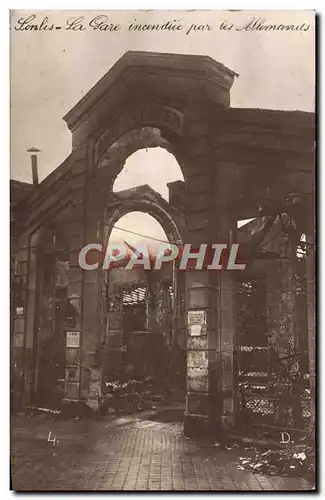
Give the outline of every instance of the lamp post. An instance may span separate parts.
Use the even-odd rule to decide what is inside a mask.
[[[34,147],[31,148],[26,151],[30,153],[31,153],[31,158],[32,174],[33,184],[34,186],[38,185],[39,181],[38,176],[38,170],[37,157],[37,153],[41,152],[42,151]]]

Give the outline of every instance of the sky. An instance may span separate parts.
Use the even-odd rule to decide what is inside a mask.
[[[41,150],[39,157],[39,179],[43,179],[62,163],[71,151],[71,135],[62,117],[85,95],[127,50],[139,50],[208,55],[238,73],[231,91],[231,106],[244,107],[309,111],[314,111],[315,78],[314,73],[314,12],[308,11],[86,11],[12,11],[10,38],[11,79],[10,83],[11,101],[11,178],[31,182],[30,158],[26,150],[33,146]],[[157,151],[138,151],[126,163],[127,175],[123,172],[116,182],[121,190],[146,182],[166,197],[166,182],[183,178],[176,162]],[[310,24],[309,31],[275,31],[263,32],[236,30],[246,25],[253,17],[263,19],[265,24]],[[162,23],[177,20],[184,30],[171,32],[128,32],[129,23]],[[48,26],[53,23],[64,29],[49,31],[16,30],[20,25],[18,20],[36,14],[33,23],[39,23],[46,17]],[[120,24],[121,29],[114,33],[92,29],[88,23],[98,15],[107,16],[107,22]],[[83,16],[84,31],[65,31],[69,18]],[[206,27],[204,31],[198,30],[185,34],[193,24]],[[230,30],[220,30],[220,24],[225,20],[234,27]],[[152,153],[158,154],[153,161]]]

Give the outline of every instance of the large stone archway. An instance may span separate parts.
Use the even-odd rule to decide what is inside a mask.
[[[127,53],[77,106],[65,118],[73,135],[73,148],[84,152],[84,190],[79,192],[84,201],[83,244],[102,240],[101,220],[109,189],[123,165],[123,161],[112,163],[108,149],[117,143],[117,150],[125,148],[123,143],[119,149],[118,140],[128,133],[131,145],[127,150],[127,156],[135,150],[137,139],[132,138],[130,131],[143,127],[154,127],[161,131],[160,144],[169,143],[168,149],[176,158],[182,169],[186,186],[186,228],[185,242],[196,243],[211,243],[222,237],[228,244],[232,224],[226,217],[216,220],[216,210],[212,187],[218,182],[210,145],[212,110],[229,106],[230,98],[229,91],[236,73],[207,57],[157,55],[153,58],[149,53]],[[186,432],[215,432],[223,414],[224,425],[230,425],[233,417],[232,357],[233,319],[231,277],[219,279],[204,272],[192,272],[188,285],[187,310],[202,310],[206,316],[206,326],[201,337],[188,339],[188,387],[185,426]],[[99,337],[98,324],[96,320],[98,296],[99,296],[97,272],[80,273],[80,281],[70,285],[82,298],[80,362],[82,369],[94,365]],[[230,196],[230,191],[223,181],[223,198]],[[67,398],[73,394],[67,385]],[[83,168],[81,161],[73,167]],[[74,383],[74,391],[79,390]]]
[[[100,323],[98,313],[101,292],[99,271],[83,271],[78,264],[78,253],[86,243],[104,243],[105,211],[109,206],[110,216],[114,218],[114,202],[113,184],[127,157],[138,149],[146,147],[163,147],[173,154],[182,169],[185,185],[185,220],[183,242],[195,245],[202,243],[231,243],[236,241],[236,220],[285,212],[285,200],[292,195],[302,200],[299,213],[303,214],[304,200],[314,193],[315,135],[314,115],[310,113],[230,108],[230,90],[236,74],[221,64],[206,56],[127,52],[65,117],[72,136],[72,154],[24,200],[15,208],[20,220],[19,261],[22,279],[26,281],[25,308],[32,315],[35,276],[31,266],[34,235],[38,228],[56,219],[59,212],[65,210],[65,224],[69,239],[69,272],[68,293],[78,313],[73,330],[79,340],[77,347],[66,346],[66,365],[65,400],[79,401],[85,397],[83,370],[97,369],[100,344]],[[235,332],[234,275],[229,272],[194,271],[186,273],[187,289],[187,312],[200,311],[206,322],[198,337],[187,334],[187,384],[185,434],[207,433],[212,436],[232,428],[234,424],[235,406],[234,360]],[[32,356],[34,347],[32,322],[29,317],[25,327],[19,322],[19,333],[26,335],[23,347]],[[313,267],[311,254],[309,270],[310,296],[309,329],[312,349],[314,336],[313,295]],[[312,216],[304,230],[312,244],[314,240],[314,224]],[[32,363],[26,367],[26,373],[33,373]],[[147,200],[152,210],[152,201]]]

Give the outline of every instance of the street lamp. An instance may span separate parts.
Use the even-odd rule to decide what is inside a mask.
[[[34,147],[31,148],[26,151],[30,153],[31,153],[32,176],[34,186],[38,185],[39,182],[38,177],[38,172],[37,157],[37,153],[41,152],[42,151]]]

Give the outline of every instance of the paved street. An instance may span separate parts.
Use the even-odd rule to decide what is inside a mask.
[[[96,490],[125,491],[164,490],[198,491],[247,490],[309,490],[312,486],[304,479],[288,478],[255,474],[237,469],[238,458],[245,453],[245,449],[237,448],[226,449],[201,444],[182,436],[182,423],[167,421],[172,419],[156,417],[148,414],[116,418],[107,416],[97,420],[88,419],[59,421],[23,416],[15,417],[12,422],[12,488],[17,491]],[[59,442],[57,446],[47,442],[49,431]]]

